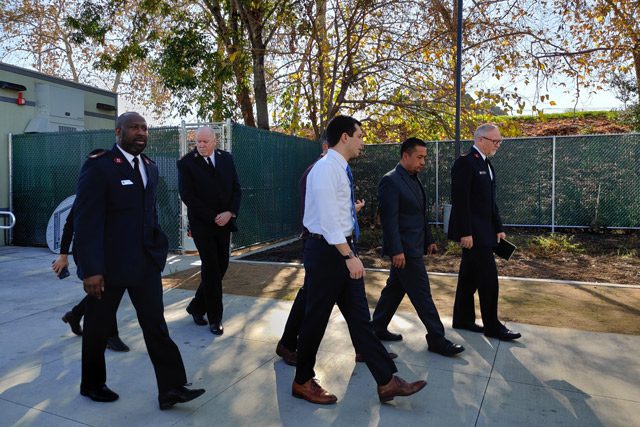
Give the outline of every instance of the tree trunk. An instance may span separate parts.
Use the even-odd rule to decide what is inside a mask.
[[[256,41],[252,46],[254,51],[252,56],[253,61],[254,88],[257,122],[258,128],[269,130],[269,123],[268,102],[266,84],[264,63],[265,59],[265,54],[264,54],[266,46],[260,41]]]
[[[640,106],[640,42],[633,50],[632,52],[634,61],[635,75],[636,79],[636,88],[638,99],[638,103]]]

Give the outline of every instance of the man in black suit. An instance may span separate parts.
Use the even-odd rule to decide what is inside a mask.
[[[462,247],[462,254],[453,313],[453,327],[477,332],[506,341],[520,338],[521,334],[509,330],[499,321],[497,312],[499,287],[496,266],[493,249],[505,236],[496,200],[496,175],[489,159],[495,155],[502,142],[499,130],[495,124],[482,124],[474,134],[474,146],[469,152],[456,159],[451,171],[452,181],[452,209],[449,222],[448,235],[449,239],[459,242]],[[477,289],[479,296],[483,327],[475,324],[474,294]]]
[[[73,226],[74,210],[72,206],[67,216],[60,242],[60,254],[51,267],[58,277],[69,266],[68,256],[70,252],[69,251],[73,237]],[[76,305],[62,317],[62,321],[68,324],[75,335],[82,336],[82,328],[80,322],[85,313],[87,300],[91,297],[87,295]],[[117,323],[114,323],[107,339],[106,348],[110,349],[117,352],[127,352],[131,349],[120,339],[117,327]],[[103,151],[99,149],[90,154],[96,154]]]
[[[230,235],[237,230],[235,222],[240,206],[241,196],[241,189],[233,159],[230,153],[216,149],[217,137],[210,127],[201,127],[196,133],[197,147],[177,162],[180,195],[188,210],[188,217],[193,238],[201,259],[201,282],[194,297],[186,309],[193,317],[194,322],[199,325],[207,325],[203,314],[207,315],[210,331],[216,335],[222,335],[224,331],[222,321],[223,312],[222,291],[222,281],[229,264]]]
[[[382,255],[390,255],[392,263],[390,275],[373,314],[373,326],[377,336],[382,340],[398,341],[402,339],[402,335],[389,332],[387,327],[403,298],[407,294],[428,332],[426,337],[429,350],[449,357],[464,351],[464,347],[453,343],[445,338],[445,331],[432,297],[428,277],[423,258],[425,254],[433,254],[437,249],[426,216],[426,194],[417,174],[425,167],[427,150],[425,142],[417,138],[410,138],[402,143],[400,152],[401,158],[399,164],[382,178],[378,187],[379,212],[383,230],[383,244]]]
[[[177,403],[190,401],[204,393],[203,389],[190,390],[184,387],[187,382],[184,366],[178,347],[170,338],[163,312],[161,273],[167,260],[168,242],[158,223],[156,208],[156,189],[158,181],[158,170],[153,161],[142,153],[147,144],[148,131],[145,119],[137,113],[123,113],[116,119],[116,144],[110,151],[104,150],[92,153],[81,169],[74,209],[74,248],[78,274],[89,297],[86,306],[82,350],[82,371],[81,394],[95,401],[110,402],[120,397],[106,386],[106,370],[104,354],[108,333],[115,322],[116,310],[126,289],[135,308],[146,346],[156,374],[160,409],[166,409]]]

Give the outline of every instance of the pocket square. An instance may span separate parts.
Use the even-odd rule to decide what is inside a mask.
[[[133,185],[133,182],[131,180],[125,179],[127,180],[121,180],[121,185],[125,186],[128,185]]]

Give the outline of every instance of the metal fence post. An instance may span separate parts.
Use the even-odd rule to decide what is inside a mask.
[[[230,153],[232,153],[232,123],[231,119],[227,119],[224,124],[223,128],[225,132],[225,136],[226,144],[227,145],[226,150]],[[229,255],[231,255],[231,252],[234,247],[233,237],[233,233],[231,233],[230,236]]]
[[[436,141],[435,148],[436,167],[435,180],[435,212],[436,210],[435,223],[438,224],[439,222],[439,143],[440,142]]]
[[[180,247],[183,252],[185,249],[185,237],[188,231],[186,226],[187,222],[187,209],[185,204],[180,200]],[[181,158],[186,154],[188,149],[186,124],[183,118],[179,129],[179,157]]]
[[[552,189],[551,200],[552,204],[551,209],[551,229],[552,235],[555,231],[555,199],[556,179],[555,175],[556,169],[556,136],[553,136],[552,141]]]
[[[13,137],[12,133],[8,133],[8,157],[9,191],[9,201],[8,206],[10,212],[13,212],[13,141]],[[8,240],[7,244],[12,246],[13,240],[13,230],[12,228],[8,230],[8,234],[6,235]]]
[[[223,127],[225,131],[225,139],[226,145],[225,150],[229,152],[230,154],[232,151],[232,120],[228,118],[225,122]]]

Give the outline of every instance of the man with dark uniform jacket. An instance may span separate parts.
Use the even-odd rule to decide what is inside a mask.
[[[448,235],[449,239],[459,242],[462,247],[462,255],[454,307],[453,328],[482,332],[487,336],[506,341],[520,338],[521,334],[509,330],[498,319],[498,277],[493,249],[505,236],[496,200],[496,176],[489,159],[494,156],[502,142],[499,130],[494,124],[483,124],[475,131],[473,148],[455,161],[451,171],[452,181],[452,209],[449,222]],[[477,289],[479,296],[483,327],[475,324],[474,294]]]
[[[58,257],[51,266],[58,277],[69,265],[68,257],[71,244],[73,237],[73,214],[74,210],[72,206],[69,212],[64,225],[60,243],[60,253]],[[80,322],[85,313],[87,300],[90,298],[87,294],[81,301],[62,317],[63,322],[68,324],[75,335],[82,336],[82,328]],[[120,339],[117,327],[117,322],[112,325],[112,332],[108,335],[106,347],[117,352],[127,352],[131,349]],[[99,149],[89,154],[91,155],[98,154],[104,150]]]
[[[202,127],[196,133],[197,147],[177,162],[180,195],[188,210],[188,217],[192,235],[201,259],[201,282],[193,299],[187,307],[187,312],[192,315],[195,323],[199,325],[207,325],[203,314],[207,315],[210,331],[216,335],[223,335],[222,317],[223,313],[222,288],[222,280],[229,264],[230,233],[237,231],[235,221],[240,207],[241,189],[232,156],[227,152],[217,149],[217,137],[209,127]]]
[[[158,182],[158,170],[153,161],[142,153],[147,144],[148,131],[145,119],[137,113],[129,112],[117,117],[115,131],[117,144],[109,151],[105,150],[93,154],[84,164],[80,173],[74,209],[74,248],[78,274],[88,295],[83,334],[81,394],[95,401],[108,402],[116,400],[119,396],[107,387],[104,352],[110,327],[115,321],[116,310],[126,289],[135,308],[157,381],[159,409],[167,409],[175,404],[189,401],[204,393],[203,389],[190,390],[184,387],[187,381],[183,362],[178,348],[169,335],[163,312],[161,273],[164,267],[168,251],[168,242],[158,223],[156,208],[156,190]]]

